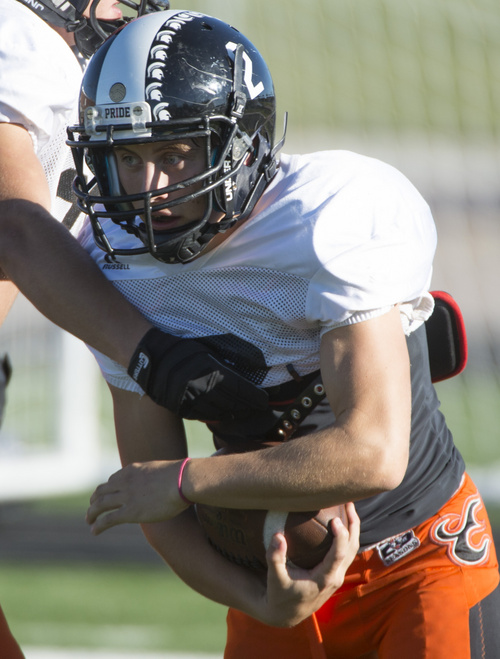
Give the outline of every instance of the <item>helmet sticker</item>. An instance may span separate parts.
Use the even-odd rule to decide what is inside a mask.
[[[144,134],[149,132],[145,124],[151,120],[151,113],[149,104],[145,102],[137,102],[116,105],[112,104],[96,106],[91,106],[85,109],[84,115],[85,129],[88,134],[92,137],[97,137],[102,136],[105,132],[105,128],[112,123],[114,126],[123,125],[131,125],[132,134]]]
[[[180,12],[165,22],[162,28],[158,33],[155,40],[155,45],[151,49],[150,54],[152,61],[147,70],[147,80],[151,80],[146,86],[145,91],[146,99],[152,101],[157,101],[153,108],[153,113],[155,120],[162,121],[167,121],[171,118],[167,102],[162,102],[162,95],[161,91],[162,81],[162,68],[165,62],[168,58],[168,50],[177,32],[181,30],[183,26],[192,21],[199,15],[193,12]]]
[[[247,52],[243,51],[244,71],[243,79],[248,91],[249,95],[252,100],[264,92],[264,84],[260,80],[255,86],[252,81],[253,73],[253,63]],[[229,54],[235,56],[233,55],[238,45],[233,42],[227,42],[226,47]]]

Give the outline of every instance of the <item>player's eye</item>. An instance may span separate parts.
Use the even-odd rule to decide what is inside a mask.
[[[118,152],[118,159],[119,163],[126,167],[130,168],[138,166],[140,163],[140,158],[134,154],[127,152]]]
[[[177,154],[165,154],[163,158],[164,165],[170,167],[177,167],[181,165],[183,163],[184,159],[181,155]]]

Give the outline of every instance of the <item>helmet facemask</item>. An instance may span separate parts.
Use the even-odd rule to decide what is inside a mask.
[[[230,228],[241,215],[241,202],[233,191],[237,189],[235,179],[242,176],[247,177],[245,161],[255,157],[252,140],[224,116],[191,120],[189,125],[176,127],[169,124],[167,133],[163,122],[147,122],[146,127],[151,129],[152,136],[145,138],[120,137],[130,134],[130,125],[106,125],[106,136],[98,139],[87,142],[84,146],[82,141],[69,143],[83,150],[85,161],[95,178],[86,184],[80,171],[75,184],[75,191],[79,199],[79,206],[90,217],[98,245],[114,256],[149,252],[157,259],[168,263],[188,261],[198,255],[215,235]],[[116,148],[149,143],[185,142],[192,141],[204,150],[204,162],[201,171],[195,175],[164,187],[127,195],[120,180],[116,158]],[[205,210],[200,217],[180,227],[158,231],[153,228],[153,219],[155,212],[188,203],[200,198],[207,200]],[[140,240],[136,248],[123,250],[110,244],[100,222],[106,217]],[[209,222],[214,213],[224,217],[219,223]],[[186,194],[177,194],[182,190],[186,190]],[[174,193],[175,198],[167,198]]]

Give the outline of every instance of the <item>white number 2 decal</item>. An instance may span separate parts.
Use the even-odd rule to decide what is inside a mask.
[[[261,80],[257,85],[252,84],[253,68],[253,64],[251,59],[245,51],[243,52],[244,70],[244,74],[243,78],[251,99],[255,98],[264,91],[264,85]],[[236,50],[237,44],[231,42],[227,42],[226,47],[229,53],[233,53]]]

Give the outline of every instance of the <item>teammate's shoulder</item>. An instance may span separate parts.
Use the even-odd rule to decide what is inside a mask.
[[[11,56],[16,63],[26,58],[30,58],[35,66],[38,60],[42,61],[49,60],[52,64],[71,55],[71,50],[63,39],[58,33],[27,6],[17,0],[0,0],[0,29],[1,33],[0,48],[8,63]]]
[[[7,33],[8,30],[14,29],[16,38],[21,43],[28,38],[30,38],[39,31],[44,32],[49,28],[41,18],[36,15],[30,8],[17,0],[0,0],[0,28]]]

